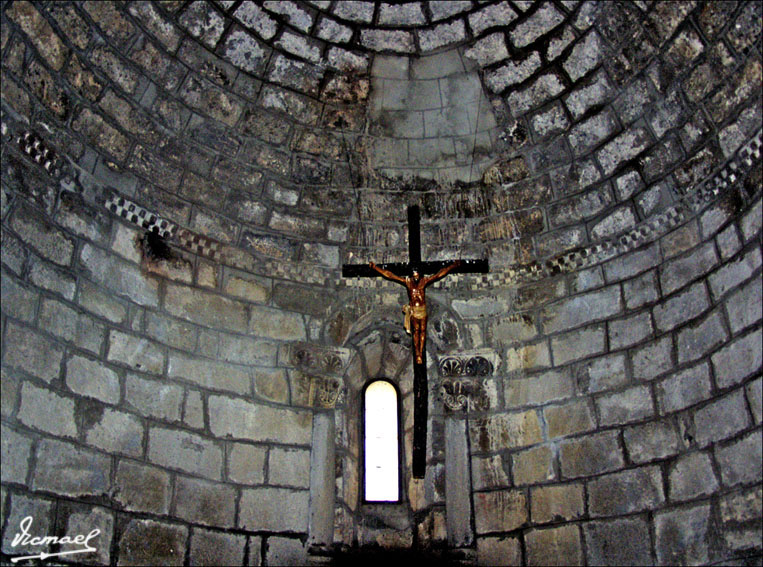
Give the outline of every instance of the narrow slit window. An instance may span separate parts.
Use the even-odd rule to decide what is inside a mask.
[[[367,386],[364,393],[364,490],[365,500],[371,502],[399,502],[399,464],[398,405],[397,392],[392,383],[378,379]]]

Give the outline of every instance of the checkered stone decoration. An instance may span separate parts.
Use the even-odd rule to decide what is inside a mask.
[[[177,241],[181,247],[188,249],[192,252],[209,258],[213,260],[220,260],[222,249],[222,244],[213,240],[185,229],[181,228],[177,234]]]
[[[114,195],[105,202],[105,206],[109,211],[122,218],[146,230],[155,232],[163,238],[171,238],[174,234],[177,228],[175,224],[168,221],[140,206],[118,195]]]
[[[36,133],[29,131],[23,131],[17,138],[17,143],[22,152],[28,156],[34,161],[43,167],[48,174],[57,175],[59,171],[57,164],[58,160],[54,151],[46,145],[46,143]]]
[[[662,236],[685,221],[692,212],[697,213],[734,186],[760,158],[763,145],[763,130],[758,130],[715,174],[692,187],[679,202],[623,233],[579,249],[568,252],[542,262],[532,262],[528,264],[510,266],[503,271],[477,277],[459,278],[457,274],[434,285],[443,289],[466,288],[470,290],[486,289],[540,279],[561,273],[573,271],[597,264],[637,248]],[[380,289],[388,283],[377,280],[369,281],[349,280],[343,278],[335,280],[335,285],[365,289]]]

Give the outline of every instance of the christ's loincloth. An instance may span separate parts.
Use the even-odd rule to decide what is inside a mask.
[[[425,305],[413,306],[407,304],[403,306],[403,311],[405,314],[404,328],[409,335],[411,332],[411,319],[425,320],[427,316],[426,307]]]

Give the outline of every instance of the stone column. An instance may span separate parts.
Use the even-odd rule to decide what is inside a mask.
[[[335,478],[335,428],[333,412],[315,412],[313,419],[313,431],[311,461],[310,491],[309,534],[308,545],[327,546],[333,542],[334,516]]]
[[[470,473],[466,420],[455,416],[447,416],[445,420],[446,508],[446,523],[449,548],[470,546],[473,540]]]

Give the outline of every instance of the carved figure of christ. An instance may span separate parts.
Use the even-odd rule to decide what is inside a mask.
[[[461,260],[456,260],[433,275],[423,278],[414,267],[412,276],[401,277],[388,270],[378,267],[372,262],[368,265],[385,278],[405,286],[408,292],[409,304],[404,307],[405,317],[405,329],[412,337],[416,364],[423,364],[423,355],[426,337],[427,317],[426,306],[425,289],[429,284],[441,279],[455,268],[461,265]]]
[[[383,277],[405,286],[408,292],[409,301],[404,309],[412,337],[414,357],[414,425],[412,466],[414,478],[424,478],[426,465],[426,437],[428,413],[428,396],[426,366],[426,325],[427,319],[425,293],[426,286],[450,273],[487,273],[489,269],[487,259],[421,262],[420,229],[420,212],[418,206],[412,206],[408,208],[409,248],[409,263],[390,263],[379,266],[372,263],[342,265],[342,277]]]

